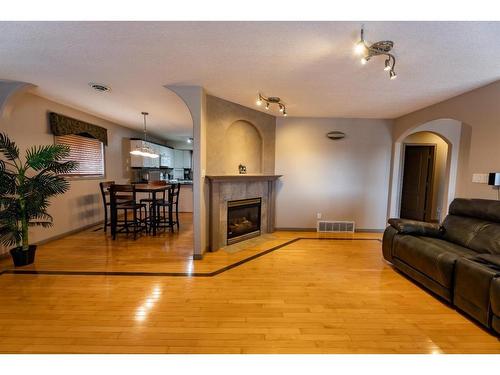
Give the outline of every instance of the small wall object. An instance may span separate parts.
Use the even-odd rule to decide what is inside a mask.
[[[339,140],[345,138],[346,134],[340,131],[332,131],[326,134],[327,137],[333,140]]]
[[[246,166],[241,164],[240,164],[238,168],[239,168],[239,174],[246,174]]]

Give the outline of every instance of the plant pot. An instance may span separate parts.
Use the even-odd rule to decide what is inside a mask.
[[[35,258],[35,254],[37,246],[35,245],[30,245],[28,249],[29,250],[24,251],[23,252],[22,247],[19,247],[11,249],[10,252],[11,255],[15,266],[19,267],[31,264],[34,262]]]

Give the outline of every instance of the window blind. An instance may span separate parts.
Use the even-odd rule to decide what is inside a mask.
[[[70,150],[70,154],[65,161],[73,160],[78,162],[79,164],[78,168],[67,175],[68,176],[78,176],[99,177],[104,176],[104,150],[103,143],[99,140],[76,135],[64,135],[60,136],[55,136],[55,143],[69,146]]]

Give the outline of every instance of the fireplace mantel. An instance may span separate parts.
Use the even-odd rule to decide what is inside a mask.
[[[265,181],[273,181],[283,176],[281,175],[271,175],[249,174],[239,174],[237,175],[207,175],[206,177],[211,183],[230,182],[236,182]]]
[[[209,236],[210,250],[215,251],[222,247],[227,245],[227,204],[229,201],[255,198],[261,198],[261,233],[270,233],[274,231],[275,213],[275,182],[282,175],[243,174],[241,175],[207,175],[206,177],[209,182],[210,192],[209,213]]]

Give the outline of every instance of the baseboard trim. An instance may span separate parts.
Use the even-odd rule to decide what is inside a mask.
[[[317,230],[317,228],[316,227],[312,228],[299,228],[285,227],[281,227],[279,228],[275,228],[275,231],[288,231],[307,232],[316,232]]]
[[[275,228],[276,231],[287,231],[306,232],[316,232],[317,228],[316,227],[312,228],[297,228],[281,227],[279,228]],[[360,229],[355,229],[355,232],[364,233],[382,233],[385,231],[385,227],[384,229],[372,229],[358,228]],[[346,233],[344,232],[338,232],[341,233]]]
[[[74,234],[78,233],[103,224],[103,223],[102,219],[101,221],[97,222],[96,223],[87,225],[83,227],[79,228],[53,236],[43,240],[36,242],[35,245],[42,245],[52,241],[60,239],[68,236]]]

